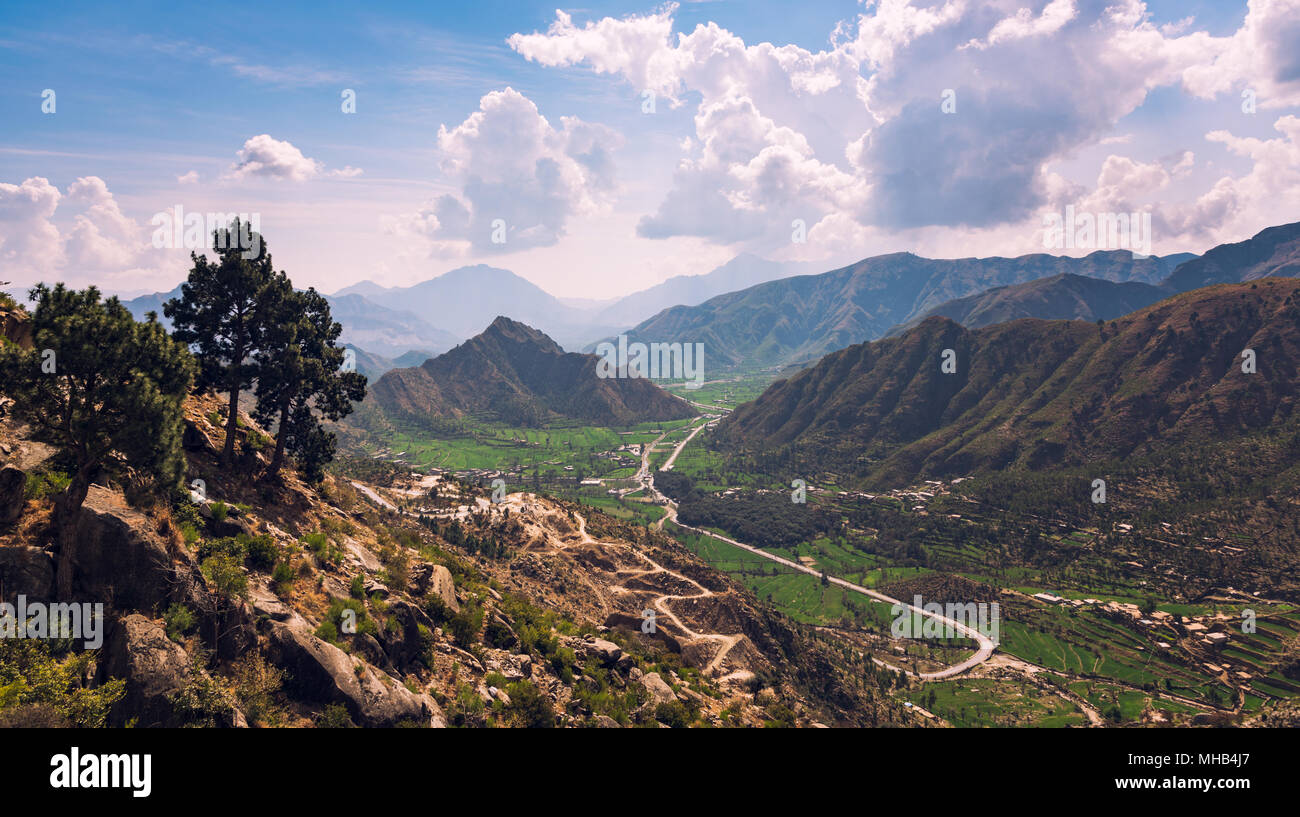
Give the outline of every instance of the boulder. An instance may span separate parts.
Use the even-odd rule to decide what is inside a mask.
[[[0,472],[0,527],[6,527],[15,523],[22,515],[26,500],[24,495],[26,480],[26,475],[24,471],[12,465],[6,465]]]
[[[621,647],[610,641],[589,636],[580,639],[572,639],[567,641],[567,646],[574,650],[578,658],[584,661],[595,661],[606,667],[613,667],[625,656]]]
[[[656,671],[641,676],[640,681],[650,694],[651,698],[650,703],[651,707],[676,700],[676,696],[673,690],[661,677]]]
[[[53,598],[55,571],[53,559],[47,552],[38,548],[25,546],[0,547],[0,590],[4,601],[13,602],[18,595],[24,595],[30,601],[50,602]]]
[[[301,700],[323,704],[342,703],[358,725],[382,727],[393,726],[404,721],[416,721],[433,725],[446,722],[436,702],[429,695],[412,693],[400,682],[300,628],[273,622],[268,637],[268,645],[274,661],[291,675],[287,685]]]
[[[0,336],[24,349],[33,349],[33,328],[30,317],[23,310],[0,308]]]
[[[115,622],[108,634],[100,657],[99,680],[103,682],[111,678],[119,678],[125,681],[125,694],[110,710],[108,720],[109,726],[122,726],[134,718],[138,727],[172,727],[183,725],[173,709],[172,697],[190,683],[194,671],[186,651],[168,638],[162,626],[142,615],[131,614]],[[232,725],[237,725],[243,717],[233,708],[227,720]]]
[[[531,677],[532,667],[532,657],[526,654],[513,654],[503,650],[485,650],[484,668],[490,672],[498,672],[511,682],[527,679]]]
[[[421,563],[412,568],[411,577],[413,587],[416,593],[421,595],[432,592],[438,595],[446,607],[453,612],[459,612],[459,605],[456,597],[454,581],[450,572],[445,566]]]
[[[166,544],[155,532],[152,522],[144,515],[128,506],[121,494],[92,484],[78,520],[70,558],[74,592],[81,597],[110,604],[119,609],[154,610],[171,601],[184,599],[188,594],[195,569],[187,554],[182,551],[176,555],[182,564],[175,566]]]

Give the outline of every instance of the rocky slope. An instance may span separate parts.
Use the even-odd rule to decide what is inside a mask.
[[[441,479],[358,490],[350,480],[330,477],[317,489],[289,477],[273,487],[248,479],[265,462],[266,436],[247,418],[241,418],[240,461],[231,473],[218,467],[222,401],[209,395],[187,401],[185,439],[191,495],[169,500],[140,493],[107,473],[100,476],[86,501],[72,555],[75,600],[104,603],[107,625],[103,647],[86,653],[54,645],[44,660],[67,677],[66,688],[46,683],[0,699],[0,723],[95,726],[86,697],[100,696],[108,708],[101,721],[112,726],[622,726],[882,724],[905,718],[894,704],[856,681],[840,655],[774,613],[666,537],[548,499],[519,494],[495,505],[477,488]],[[57,452],[30,439],[27,431],[0,415],[0,593],[6,601],[53,602],[56,546],[49,513],[61,466]],[[30,674],[29,643],[0,642],[0,686]],[[659,616],[654,634],[641,632],[646,608]]]

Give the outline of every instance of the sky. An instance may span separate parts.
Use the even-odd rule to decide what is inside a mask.
[[[169,290],[185,277],[194,240],[168,228],[173,213],[252,216],[276,262],[297,284],[331,292],[363,280],[401,287],[477,262],[510,269],[557,296],[608,300],[678,275],[706,273],[743,252],[825,270],[888,251],[955,257],[1118,249],[1111,234],[1056,248],[1051,228],[1073,213],[1149,216],[1149,249],[1155,253],[1198,252],[1300,217],[1300,0],[984,0],[597,2],[578,8],[490,0],[476,3],[281,3],[252,6],[142,2],[66,4],[7,2],[0,8],[0,279],[19,285],[56,280],[126,294]]]

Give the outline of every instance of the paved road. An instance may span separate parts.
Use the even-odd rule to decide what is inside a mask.
[[[959,675],[989,659],[997,647],[990,638],[976,629],[956,620],[926,610],[840,578],[827,575],[827,580],[831,583],[881,602],[902,607],[925,618],[933,618],[960,635],[974,640],[978,645],[977,651],[970,657],[960,663],[936,672],[920,673],[918,677],[925,680],[937,680]],[[681,527],[710,536],[768,560],[821,579],[821,571],[716,533],[682,523],[677,516],[677,504],[659,491],[654,485],[653,473],[644,468],[645,473],[638,475],[650,496],[665,503],[667,513],[655,526],[661,529],[666,519]],[[679,444],[669,459],[660,470],[669,470],[678,455],[685,446],[705,425],[701,424]],[[877,663],[889,666],[877,658]]]

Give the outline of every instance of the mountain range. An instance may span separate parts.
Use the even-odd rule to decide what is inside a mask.
[[[1082,258],[1039,254],[1010,258],[927,259],[907,252],[876,256],[828,273],[783,278],[714,297],[696,306],[672,306],[626,332],[630,342],[703,342],[712,361],[724,369],[773,367],[816,358],[850,344],[881,337],[893,328],[944,302],[998,287],[1069,273],[1108,281],[1150,283],[1164,279],[1176,265],[1195,256],[1137,257],[1126,251],[1099,251]]]
[[[538,426],[560,417],[605,426],[629,425],[645,421],[677,419],[694,416],[692,406],[642,378],[598,378],[595,355],[565,352],[554,340],[536,329],[506,317],[497,317],[483,332],[442,355],[425,361],[418,367],[392,369],[373,383],[358,412],[358,425],[368,425],[379,419],[402,423],[423,424],[471,415],[484,415],[512,425]]]
[[[1079,321],[1016,320],[973,330],[936,315],[898,336],[852,346],[826,356],[815,365],[772,386],[755,401],[741,406],[718,426],[715,438],[724,449],[757,453],[882,484],[903,484],[922,475],[949,475],[1004,468],[1038,469],[1150,453],[1190,439],[1210,440],[1246,434],[1293,418],[1300,386],[1300,280],[1272,277],[1244,283],[1217,285],[1180,294],[1099,326]],[[941,371],[945,350],[955,353],[955,373]],[[1253,350],[1256,371],[1244,372],[1244,350]]]
[[[933,314],[949,317],[972,329],[1022,317],[1057,319],[1107,320],[1154,303],[1170,295],[1214,284],[1255,280],[1267,276],[1293,277],[1300,274],[1300,222],[1268,228],[1246,241],[1217,246],[1204,255],[1181,264],[1165,279],[1154,285],[1137,282],[1117,282],[1066,274],[993,289],[944,303],[893,329],[889,334],[897,334]]]

